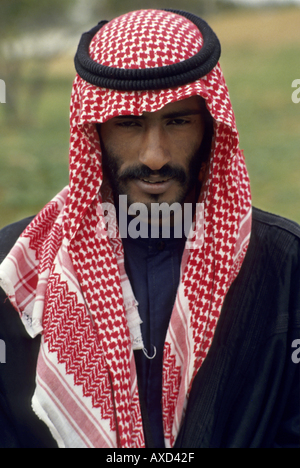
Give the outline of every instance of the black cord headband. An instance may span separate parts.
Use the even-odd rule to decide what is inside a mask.
[[[184,85],[193,82],[209,73],[215,66],[219,59],[221,52],[221,48],[218,38],[208,24],[202,19],[190,13],[178,10],[173,10],[169,9],[167,10],[185,17],[195,24],[200,31],[203,37],[203,46],[197,54],[187,60],[167,66],[142,69],[127,69],[110,67],[102,65],[92,60],[89,55],[89,46],[93,37],[107,21],[102,21],[96,26],[82,35],[75,57],[75,68],[80,77],[89,83],[100,87],[124,91],[164,89]]]

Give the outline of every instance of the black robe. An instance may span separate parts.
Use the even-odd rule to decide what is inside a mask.
[[[226,296],[211,348],[193,383],[184,420],[175,444],[175,448],[300,448],[300,228],[297,224],[253,208],[253,222],[250,244],[240,272]],[[51,448],[57,446],[48,429],[31,410],[31,399],[35,386],[35,375],[40,336],[33,339],[28,336],[20,319],[1,290],[0,315],[0,339],[4,341],[6,349],[6,362],[0,363],[0,448]],[[30,218],[2,229],[0,233],[0,263],[6,255],[30,220]]]

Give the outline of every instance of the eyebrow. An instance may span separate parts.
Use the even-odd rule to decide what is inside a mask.
[[[183,109],[183,110],[166,114],[161,117],[164,119],[174,119],[176,118],[183,117],[191,115],[202,115],[202,111],[201,110]],[[126,118],[135,119],[143,119],[147,118],[143,115],[122,115],[120,116],[116,116],[115,119],[122,119]]]

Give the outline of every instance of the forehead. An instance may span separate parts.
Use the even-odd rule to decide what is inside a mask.
[[[182,100],[169,103],[159,110],[155,112],[149,113],[151,112],[144,112],[143,114],[148,116],[152,115],[161,116],[170,114],[174,113],[185,112],[190,113],[188,112],[192,112],[203,113],[205,106],[204,101],[201,97],[197,96],[193,96]]]
[[[127,113],[125,113],[110,120],[123,118],[127,116],[139,118],[156,119],[172,117],[188,115],[192,114],[203,115],[206,110],[205,103],[204,99],[199,96],[192,96],[192,97],[177,101],[169,103],[157,111],[151,112],[143,112],[143,114],[138,116]]]

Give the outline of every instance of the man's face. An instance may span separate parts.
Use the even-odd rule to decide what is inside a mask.
[[[200,147],[203,139],[205,123],[204,118],[204,102],[200,97],[196,96],[187,99],[168,104],[159,111],[151,113],[146,112],[141,116],[121,116],[113,118],[98,126],[98,130],[101,142],[104,177],[108,177],[113,190],[115,200],[118,195],[127,195],[128,206],[133,203],[137,202],[145,204],[149,210],[152,202],[171,204],[175,202],[183,203],[191,197],[200,173],[200,181],[204,174],[204,165],[202,161]]]

